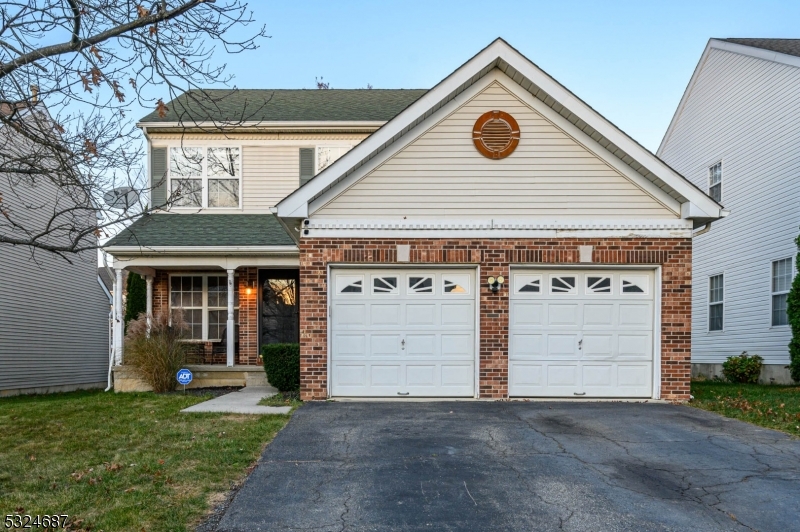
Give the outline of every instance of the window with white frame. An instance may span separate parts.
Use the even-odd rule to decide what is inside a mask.
[[[170,305],[172,312],[182,311],[184,319],[188,326],[188,331],[187,335],[190,340],[203,341],[218,341],[223,339],[227,324],[227,275],[171,275],[170,280]],[[239,323],[239,301],[237,284],[234,283],[234,322]]]
[[[171,147],[169,153],[169,166],[170,192],[176,207],[238,208],[240,204],[241,176],[241,153],[239,147]]]
[[[320,172],[337,160],[350,150],[353,146],[319,146],[316,148],[317,152],[317,166],[316,173]]]
[[[719,162],[709,168],[709,194],[716,202],[721,202],[722,198],[722,162]]]
[[[788,258],[772,262],[771,291],[771,322],[772,326],[781,326],[788,325],[787,304],[788,295],[793,279],[793,267],[791,258]]]
[[[709,308],[708,331],[723,331],[724,299],[724,278],[723,273],[709,277]]]

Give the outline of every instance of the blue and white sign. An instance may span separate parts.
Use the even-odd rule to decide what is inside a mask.
[[[192,373],[189,369],[180,369],[177,373],[177,380],[179,384],[184,385],[188,385],[192,381],[193,377]]]

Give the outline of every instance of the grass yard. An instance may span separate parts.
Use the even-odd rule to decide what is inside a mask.
[[[73,524],[70,530],[103,531],[174,531],[191,530],[215,503],[221,501],[233,482],[242,479],[263,448],[288,421],[289,416],[254,416],[215,414],[181,414],[180,410],[206,398],[188,395],[122,394],[96,392],[75,393],[6,398],[0,400],[0,517],[16,512],[23,514],[68,514]]]
[[[259,405],[266,406],[275,406],[279,407],[284,406],[290,406],[295,409],[303,404],[299,397],[299,391],[295,391],[293,392],[279,392],[272,396],[263,398],[259,403]]]
[[[692,382],[691,388],[694,399],[688,404],[692,406],[769,428],[800,436],[800,386],[786,386],[724,383],[708,381],[706,382]]]

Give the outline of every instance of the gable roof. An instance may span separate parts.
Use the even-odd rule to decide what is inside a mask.
[[[800,68],[800,39],[761,39],[739,38],[716,39],[712,38],[708,42],[697,64],[656,153],[661,154],[693,90],[694,86],[707,59],[712,50],[719,50],[744,55],[758,59],[775,62]]]
[[[499,69],[523,88],[551,108],[665,193],[679,203],[694,206],[694,218],[713,219],[720,217],[722,207],[694,185],[623,132],[503,40],[498,38],[373,134],[300,188],[282,200],[277,207],[278,216],[289,218],[306,218],[309,214],[309,203],[347,178],[438,110],[453,100],[494,69]]]
[[[344,121],[351,122],[374,121],[383,122],[388,121],[425,93],[428,89],[298,89],[206,89],[188,91],[167,103],[168,110],[163,118],[155,111],[140,119],[140,124],[161,124],[181,122],[185,124],[208,122],[221,123],[260,122],[307,122]]]
[[[756,38],[727,38],[722,40],[733,43],[758,48],[800,57],[800,39],[778,39]]]
[[[127,247],[133,248],[194,247],[237,247],[292,246],[296,244],[273,214],[151,214],[140,218],[119,233],[103,246],[105,249]]]

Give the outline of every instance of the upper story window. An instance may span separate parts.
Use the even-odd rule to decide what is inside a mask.
[[[723,331],[724,301],[724,278],[723,273],[709,277],[709,286],[708,331]]]
[[[793,278],[792,258],[788,258],[772,262],[771,295],[771,322],[772,326],[779,326],[788,325],[787,303],[789,290],[790,290]]]
[[[320,172],[337,160],[350,150],[353,146],[317,146],[317,164],[316,173]]]
[[[721,202],[722,198],[722,162],[719,162],[709,168],[709,194],[716,202]]]
[[[170,195],[175,198],[174,207],[214,208],[240,208],[241,172],[241,152],[239,147],[171,147],[169,153],[169,169]]]

